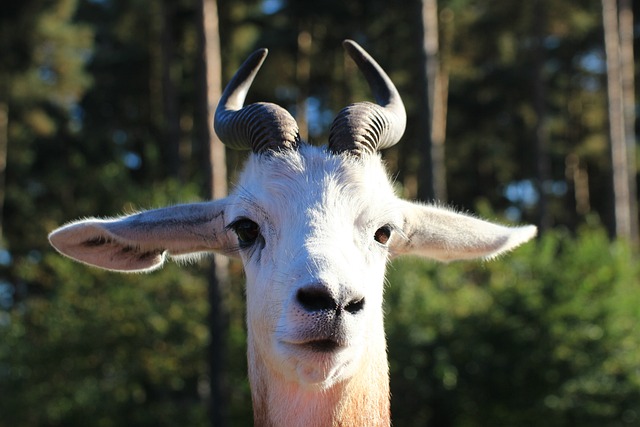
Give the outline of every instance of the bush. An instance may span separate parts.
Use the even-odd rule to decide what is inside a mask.
[[[386,297],[392,392],[392,412],[395,425],[404,426],[540,426],[600,426],[637,425],[640,419],[640,339],[634,329],[640,322],[640,298],[638,257],[620,243],[611,244],[602,230],[588,230],[575,239],[558,232],[548,234],[536,244],[528,244],[498,261],[436,265],[413,259],[396,261],[389,272],[389,285]]]
[[[88,268],[51,253],[30,273],[24,270],[23,279],[42,284],[41,295],[32,295],[15,305],[0,327],[0,413],[0,426],[146,426],[205,425],[206,413],[198,393],[198,385],[206,371],[205,349],[208,337],[204,320],[207,312],[206,281],[174,266],[169,266],[153,278],[139,275],[119,275]]]

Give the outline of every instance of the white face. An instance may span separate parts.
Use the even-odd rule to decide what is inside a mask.
[[[386,241],[402,225],[394,206],[396,199],[378,155],[366,156],[360,159],[329,155],[321,148],[302,146],[299,151],[262,156],[252,155],[235,193],[227,217],[239,237],[241,254],[247,275],[247,291],[249,342],[253,340],[255,357],[261,358],[267,367],[289,380],[312,386],[327,387],[352,375],[360,359],[372,344],[384,340],[382,317],[383,276],[388,253]]]

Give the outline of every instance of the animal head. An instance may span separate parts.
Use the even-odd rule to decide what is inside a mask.
[[[310,389],[326,389],[355,375],[362,363],[372,351],[385,353],[382,305],[385,264],[394,257],[409,253],[441,261],[494,257],[531,239],[537,233],[534,226],[507,227],[437,207],[402,200],[396,196],[378,151],[397,143],[405,129],[405,110],[396,88],[378,64],[354,42],[345,41],[345,47],[369,82],[377,103],[353,103],[338,114],[332,126],[327,147],[312,146],[300,140],[295,120],[283,108],[266,102],[243,106],[246,94],[266,55],[266,50],[257,51],[241,67],[223,93],[216,115],[215,129],[221,140],[231,148],[252,150],[236,189],[226,199],[163,208],[112,219],[87,219],[68,224],[50,234],[50,243],[60,252],[79,261],[102,268],[127,272],[152,270],[161,266],[167,256],[177,257],[206,251],[241,257],[247,276],[247,317],[249,336],[249,357],[272,375]]]

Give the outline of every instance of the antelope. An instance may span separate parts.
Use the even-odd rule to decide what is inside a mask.
[[[147,272],[161,267],[166,258],[211,252],[241,259],[246,274],[247,332],[247,353],[255,426],[390,426],[389,372],[383,323],[383,289],[386,263],[394,257],[411,254],[443,262],[467,259],[491,259],[535,237],[536,226],[503,226],[438,206],[406,201],[396,196],[379,152],[397,143],[405,131],[406,113],[398,91],[382,68],[356,43],[347,39],[343,46],[367,80],[377,102],[358,102],[341,109],[332,124],[327,146],[313,146],[301,140],[295,119],[281,106],[262,102],[243,106],[246,95],[267,54],[267,49],[256,50],[241,66],[224,91],[215,114],[215,132],[230,149],[252,149],[234,192],[220,200],[167,207],[109,219],[82,219],[54,230],[48,239],[60,253],[92,266],[123,272]]]

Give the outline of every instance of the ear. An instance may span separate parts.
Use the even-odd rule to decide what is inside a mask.
[[[405,201],[400,201],[400,206],[404,217],[403,236],[393,236],[390,246],[391,255],[413,254],[441,261],[448,261],[479,258],[490,259],[511,250],[533,238],[537,234],[536,226],[509,227],[496,224],[441,208],[413,203]]]
[[[227,202],[225,198],[219,201],[182,205],[147,211],[128,216],[105,220],[92,218],[71,223],[52,232],[49,236],[50,243],[61,253],[83,263],[106,269],[125,272],[148,271],[158,268],[163,264],[166,255],[177,256],[209,251],[214,251],[230,254],[236,246],[233,234],[226,230],[224,213]]]

